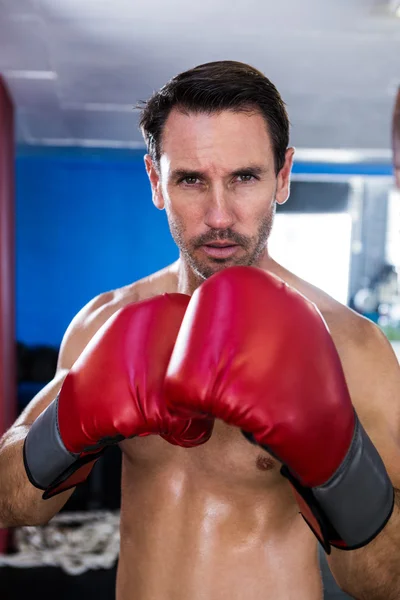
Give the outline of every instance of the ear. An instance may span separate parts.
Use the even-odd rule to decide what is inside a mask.
[[[286,149],[285,160],[284,164],[277,177],[276,200],[278,204],[284,204],[288,200],[290,193],[290,177],[294,156],[295,150],[292,146],[291,148]]]
[[[146,154],[144,157],[145,166],[149,178],[152,191],[152,200],[155,206],[160,210],[164,209],[164,201],[161,189],[161,186],[159,172],[150,155]]]

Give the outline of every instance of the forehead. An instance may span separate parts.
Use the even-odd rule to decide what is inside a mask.
[[[265,120],[260,112],[236,112],[228,110],[210,114],[204,113],[185,113],[173,108],[165,124],[162,139],[161,162],[173,168],[183,163],[190,168],[204,168],[221,165],[234,168],[237,164],[268,162],[273,161],[272,147],[270,137]]]

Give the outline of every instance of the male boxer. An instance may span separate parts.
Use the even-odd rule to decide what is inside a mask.
[[[77,315],[64,335],[56,377],[31,403],[2,440],[0,451],[0,525],[43,524],[56,514],[108,444],[118,443],[123,453],[120,557],[117,582],[118,600],[229,599],[321,600],[322,588],[317,556],[317,538],[323,543],[337,584],[356,598],[374,600],[400,598],[400,527],[398,489],[400,482],[400,380],[398,363],[384,335],[370,323],[277,264],[268,254],[268,238],[276,205],[287,201],[294,149],[288,147],[288,118],[278,91],[266,77],[248,65],[227,61],[203,65],[175,77],[144,105],[141,124],[148,149],[145,162],[156,207],[165,208],[172,235],[181,253],[177,262],[143,280],[96,298]]]

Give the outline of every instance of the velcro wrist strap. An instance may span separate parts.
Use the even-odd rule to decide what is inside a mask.
[[[294,488],[311,511],[311,516],[302,510],[303,516],[315,533],[327,552],[329,552],[330,545],[343,549],[352,550],[364,546],[377,536],[384,527],[392,514],[394,503],[394,490],[380,455],[356,416],[356,423],[352,442],[346,456],[337,470],[325,484],[312,488],[304,488],[293,476],[285,465],[280,472],[290,480]]]
[[[78,459],[80,455],[69,452],[65,446],[60,435],[58,425],[58,396],[32,424],[24,442],[24,463],[27,474],[30,481],[35,487],[44,490],[62,473],[68,469]]]

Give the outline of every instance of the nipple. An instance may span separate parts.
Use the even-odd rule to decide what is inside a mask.
[[[258,455],[257,459],[256,460],[256,467],[261,471],[267,471],[272,470],[275,466],[275,462],[271,457],[264,455]]]

